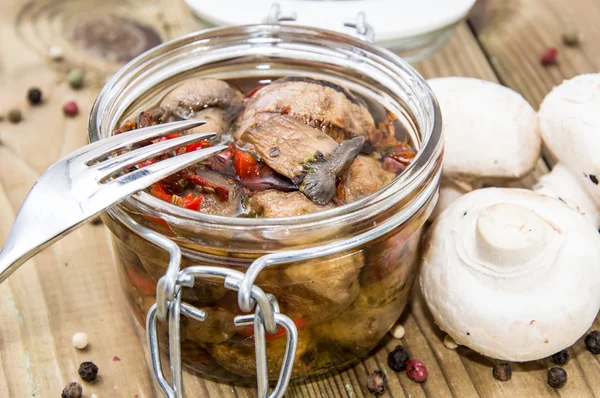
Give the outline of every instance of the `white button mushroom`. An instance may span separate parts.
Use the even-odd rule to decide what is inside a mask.
[[[445,149],[443,175],[438,205],[431,218],[435,219],[439,213],[460,195],[488,184],[493,185],[500,185],[523,178],[533,170],[541,154],[541,140],[536,113],[526,100],[518,93],[501,85],[478,79],[459,77],[450,77],[428,80],[439,102],[443,121],[442,129],[445,141]]]
[[[420,279],[423,295],[437,324],[458,343],[493,358],[511,361],[527,361],[546,357],[572,345],[591,326],[600,307],[600,236],[597,230],[579,213],[553,198],[522,189],[487,188],[471,192],[457,199],[434,223],[425,244],[425,253]]]
[[[585,74],[563,82],[548,94],[541,105],[539,114],[541,131],[544,142],[552,154],[559,162],[550,173],[541,179],[536,191],[560,199],[586,216],[596,227],[600,226],[600,74]]]

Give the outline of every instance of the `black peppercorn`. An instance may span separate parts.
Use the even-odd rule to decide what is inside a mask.
[[[512,370],[509,364],[505,363],[502,363],[495,365],[493,369],[493,377],[498,380],[501,381],[507,381],[511,379],[512,375]]]
[[[30,88],[28,92],[27,97],[31,105],[37,105],[41,103],[42,101],[42,93],[40,89],[36,88]]]
[[[101,225],[103,222],[100,216],[98,216],[96,217],[91,220],[91,224],[94,225]]]
[[[558,367],[554,367],[549,369],[547,377],[547,383],[552,387],[557,389],[562,387],[566,384],[567,378],[567,372],[562,368]]]
[[[393,370],[397,372],[404,371],[408,362],[410,361],[410,354],[405,350],[403,346],[398,345],[393,351],[389,353],[388,358],[388,366]]]
[[[600,354],[600,331],[591,331],[585,338],[585,344],[587,348],[591,353],[596,354]]]
[[[552,355],[552,359],[555,364],[559,365],[563,365],[567,363],[569,359],[569,354],[567,350],[562,350]]]
[[[379,370],[375,370],[368,376],[367,383],[367,387],[370,393],[377,396],[384,394],[386,390],[388,385],[387,378],[383,371]]]
[[[80,384],[76,382],[71,382],[70,384],[66,386],[62,392],[61,397],[62,398],[81,398],[82,396],[82,388]]]
[[[98,373],[98,367],[92,362],[82,362],[79,367],[78,372],[82,379],[87,382],[95,381],[97,379]]]

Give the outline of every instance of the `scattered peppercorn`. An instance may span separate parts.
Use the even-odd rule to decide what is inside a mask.
[[[91,220],[91,224],[94,225],[101,225],[103,223],[101,218],[102,217],[98,216],[96,217]]]
[[[396,324],[391,330],[390,332],[393,338],[396,339],[402,339],[405,335],[405,328],[400,324]]]
[[[82,388],[80,384],[76,382],[71,382],[70,384],[66,386],[62,392],[61,397],[62,398],[81,398],[82,396]]]
[[[64,52],[61,46],[53,46],[49,48],[48,55],[53,61],[58,61],[62,60],[64,56]]]
[[[37,105],[41,103],[42,101],[42,93],[40,89],[36,88],[30,88],[27,93],[27,97],[31,105]]]
[[[559,367],[553,367],[549,369],[547,377],[547,383],[552,387],[558,389],[562,387],[566,384],[567,380],[567,372],[563,368]]]
[[[86,334],[82,332],[76,332],[72,337],[72,343],[73,347],[78,348],[76,349],[82,350],[86,348],[88,346],[89,342],[87,334]]]
[[[588,350],[595,355],[600,354],[600,331],[591,331],[585,338],[585,344]]]
[[[7,115],[8,120],[12,123],[15,124],[19,123],[22,119],[22,114],[20,110],[15,108],[10,110]]]
[[[566,349],[558,352],[551,356],[554,363],[558,365],[562,365],[566,364],[569,360],[569,354],[567,350]]]
[[[370,393],[377,396],[384,394],[387,388],[388,384],[387,378],[384,372],[380,370],[375,370],[368,376],[367,383],[367,387]]]
[[[84,362],[80,364],[78,371],[79,374],[84,381],[89,382],[97,380],[98,372],[98,366],[96,365],[92,362]]]
[[[579,44],[580,38],[580,32],[574,27],[569,27],[564,30],[564,31],[562,35],[562,39],[564,44],[568,46],[576,46]]]
[[[77,115],[79,110],[78,111],[78,106],[76,102],[74,101],[69,101],[63,104],[63,113],[68,116],[72,117]]]
[[[68,73],[67,77],[67,81],[71,88],[76,89],[80,89],[83,85],[84,77],[84,73],[82,70],[78,69],[73,69]]]
[[[410,361],[410,354],[405,350],[403,346],[398,345],[393,351],[389,353],[388,358],[388,366],[393,370],[397,372],[404,371],[408,362]]]
[[[427,380],[428,376],[427,368],[425,366],[422,362],[418,360],[412,359],[407,363],[406,368],[407,374],[410,379],[416,382],[421,383],[425,382]]]
[[[599,183],[598,177],[596,175],[590,174],[589,177],[590,180],[593,184],[598,185]]]
[[[558,51],[555,47],[552,47],[548,48],[542,53],[540,57],[540,61],[543,66],[549,66],[555,64],[557,60],[558,55]]]
[[[509,364],[505,363],[499,363],[501,364],[497,364],[493,367],[493,371],[492,373],[494,378],[500,381],[507,381],[511,379],[512,375],[512,370]]]

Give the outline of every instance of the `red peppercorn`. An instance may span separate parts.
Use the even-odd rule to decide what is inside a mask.
[[[63,111],[65,115],[73,117],[74,116],[78,114],[78,106],[76,102],[74,101],[69,101],[63,104]]]
[[[416,382],[421,383],[426,381],[428,377],[427,369],[422,362],[418,360],[413,359],[408,362],[406,366],[407,375],[410,379]]]
[[[548,48],[542,53],[540,57],[540,61],[542,65],[547,66],[555,64],[557,60],[558,55],[558,51],[555,47],[552,47]]]

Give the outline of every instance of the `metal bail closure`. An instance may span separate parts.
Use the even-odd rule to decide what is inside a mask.
[[[357,31],[353,36],[357,36],[365,40],[371,42],[374,40],[374,30],[372,26],[366,22],[366,14],[362,11],[358,13],[356,18],[344,20],[343,23],[345,27],[353,28]],[[290,22],[298,20],[298,14],[294,11],[290,11],[286,12],[282,11],[279,3],[273,3],[266,18],[264,19],[264,23],[269,24],[278,24],[282,22]]]
[[[285,21],[295,21],[297,18],[297,14],[294,12],[281,12],[281,8],[279,3],[274,3],[271,7],[268,15],[265,19],[264,22],[268,24],[278,24]]]
[[[359,12],[356,19],[348,20],[344,21],[344,26],[356,29],[357,34],[365,40],[372,42],[374,39],[374,31],[371,25],[366,22],[366,16],[364,12]]]
[[[255,313],[248,315],[240,315],[233,319],[236,326],[254,325],[254,333],[256,357],[258,396],[262,398],[282,398],[289,384],[298,342],[298,333],[295,325],[289,317],[279,313],[279,306],[274,295],[264,293],[259,287],[252,285],[251,290],[252,301],[256,304]],[[218,278],[224,280],[224,287],[237,292],[245,276],[242,272],[225,268],[209,266],[193,266],[181,270],[178,274],[176,284],[178,288],[174,300],[169,302],[166,306],[168,310],[168,345],[171,379],[170,384],[163,372],[160,354],[157,327],[159,318],[157,314],[158,305],[154,304],[148,312],[146,329],[152,368],[152,376],[166,398],[182,398],[181,340],[180,335],[180,315],[182,314],[194,320],[202,322],[209,316],[205,311],[186,303],[181,303],[181,287],[193,287],[196,279],[207,278]],[[274,333],[282,326],[286,331],[287,340],[286,347],[277,385],[270,395],[268,387],[269,383],[265,332]]]

